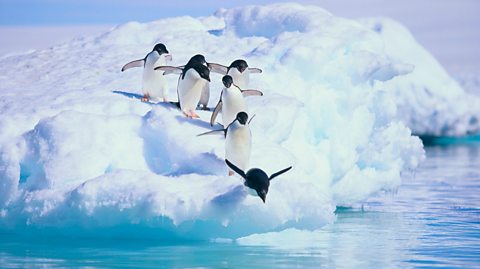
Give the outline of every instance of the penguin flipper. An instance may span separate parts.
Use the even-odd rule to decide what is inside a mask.
[[[262,73],[263,71],[259,68],[248,68],[249,72],[252,73]]]
[[[249,90],[241,90],[242,93],[244,97],[249,96],[263,96],[263,92],[260,92],[262,91],[251,89],[247,89]]]
[[[212,72],[218,73],[224,75],[226,75],[228,71],[228,67],[225,66],[220,64],[214,63],[208,63],[208,67],[210,68]]]
[[[250,123],[253,119],[254,117],[255,119],[256,114],[255,114],[251,117],[250,118],[248,122],[249,125]]]
[[[245,172],[243,171],[239,168],[226,159],[225,160],[226,164],[234,171],[244,178],[245,179],[247,178]]]
[[[222,101],[220,100],[217,104],[212,114],[210,121],[210,125],[213,126],[216,118],[222,107]]]
[[[214,130],[199,134],[196,136],[202,136],[207,135],[218,134],[216,133],[221,134],[225,134],[226,130],[227,129],[217,129],[219,130]],[[224,133],[219,133],[222,132]]]
[[[144,59],[140,59],[138,60],[132,61],[124,65],[121,70],[122,72],[128,69],[136,67],[143,67],[145,62],[145,60]]]
[[[163,75],[174,74],[182,74],[183,68],[171,66],[157,66],[159,67],[155,67],[154,70],[159,71],[157,70],[164,71]]]
[[[289,167],[284,169],[272,174],[269,178],[269,180],[271,180],[276,177],[288,171],[293,167],[291,166]]]

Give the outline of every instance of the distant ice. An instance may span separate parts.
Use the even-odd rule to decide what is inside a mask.
[[[391,59],[415,65],[415,70],[407,75],[395,78],[385,84],[384,87],[395,94],[398,107],[398,118],[405,122],[416,134],[427,136],[459,136],[476,134],[480,132],[480,96],[470,93],[463,89],[457,81],[453,79],[431,54],[418,44],[408,30],[397,22],[386,18],[372,18],[359,21],[377,33],[384,41],[385,45],[384,49]]]
[[[35,50],[43,50],[61,43],[69,41],[72,39],[100,33],[110,29],[115,25],[73,25],[51,26],[8,26],[0,25],[0,36],[4,37],[0,45],[0,58],[7,55],[20,54]]]

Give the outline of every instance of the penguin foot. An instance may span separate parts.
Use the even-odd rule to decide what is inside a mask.
[[[143,102],[148,102],[149,100],[149,99],[148,95],[144,95],[141,100]]]
[[[191,114],[191,118],[199,118],[201,117],[197,114],[193,112]]]
[[[194,112],[190,112],[192,111],[188,112],[183,112],[183,113],[186,117],[194,119],[195,118],[200,118],[199,115]]]

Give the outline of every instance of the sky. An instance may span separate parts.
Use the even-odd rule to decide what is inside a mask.
[[[220,8],[228,8],[250,4],[265,4],[288,1],[276,0],[242,0],[216,1],[210,0],[188,1],[106,0],[101,1],[89,0],[0,0],[0,36],[8,36],[8,40],[0,44],[0,54],[5,54],[16,49],[41,48],[69,38],[107,30],[112,26],[130,21],[147,22],[167,17],[188,15],[193,16],[205,16],[210,15]],[[301,0],[296,2],[319,5],[338,16],[352,18],[378,16],[386,16],[396,19],[408,27],[420,43],[426,47],[452,73],[457,69],[475,71],[480,65],[480,54],[476,52],[480,44],[480,0],[474,0],[314,0]],[[50,38],[40,38],[43,36],[50,36]]]

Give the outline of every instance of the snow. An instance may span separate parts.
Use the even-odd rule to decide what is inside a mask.
[[[363,24],[378,33],[385,42],[385,51],[391,59],[413,64],[416,70],[407,75],[394,78],[385,84],[386,89],[395,93],[398,110],[398,117],[403,121],[417,134],[427,136],[463,136],[480,132],[480,96],[469,93],[461,87],[459,83],[449,76],[445,70],[432,55],[418,44],[407,29],[395,21],[385,18],[372,18],[360,20]]]
[[[201,18],[181,17],[164,19],[148,23],[129,22],[103,34],[74,40],[48,49],[0,59],[0,212],[0,230],[24,233],[47,232],[78,235],[204,239],[221,238],[233,239],[260,233],[280,231],[285,229],[316,230],[335,220],[335,207],[361,201],[379,192],[395,190],[401,184],[400,174],[415,169],[424,157],[421,141],[397,117],[398,93],[390,88],[389,83],[417,72],[411,63],[390,54],[384,37],[358,22],[335,17],[321,8],[294,4],[276,4],[267,6],[251,6],[218,11],[215,15]],[[209,62],[228,64],[238,58],[244,58],[250,66],[262,68],[263,73],[251,75],[251,88],[263,90],[264,97],[248,97],[246,101],[252,116],[256,115],[251,123],[252,141],[251,167],[259,167],[269,174],[292,165],[293,169],[272,181],[266,204],[246,192],[239,177],[228,177],[224,161],[225,143],[222,137],[196,135],[211,129],[209,122],[211,112],[199,111],[200,119],[187,119],[172,105],[139,102],[142,70],[138,68],[121,73],[120,69],[126,62],[143,57],[158,42],[164,43],[173,56],[173,64],[184,65],[193,54],[202,53]],[[212,74],[210,107],[215,106],[222,88],[221,75]],[[168,75],[169,85],[176,85],[177,77]],[[175,96],[173,88],[168,96]]]

